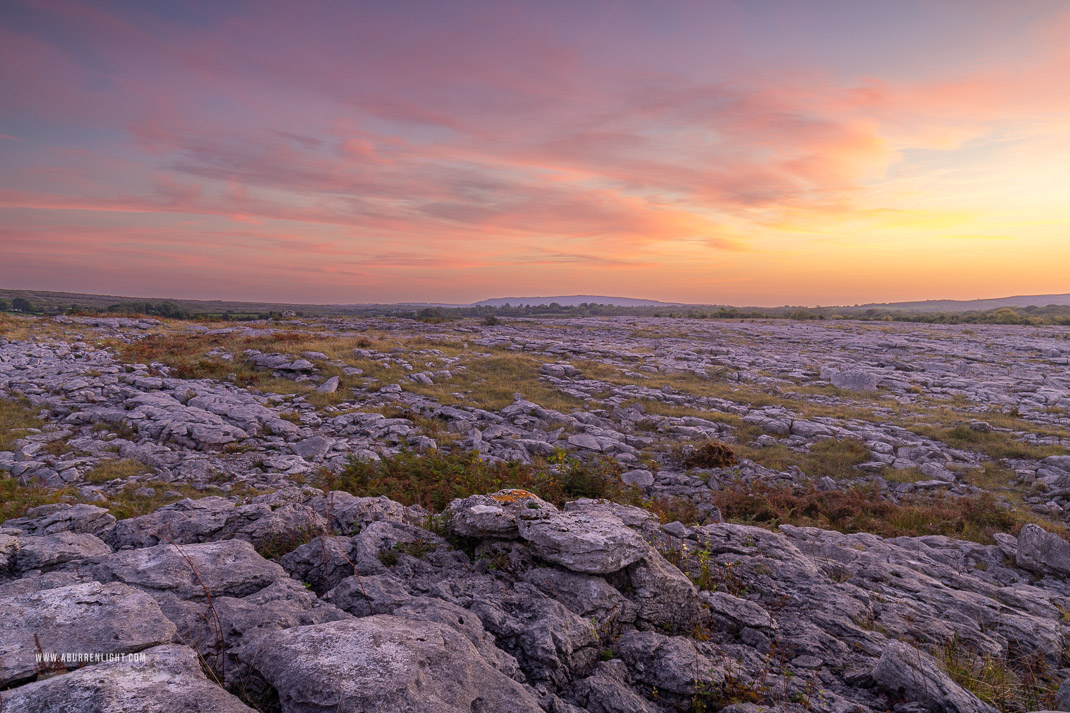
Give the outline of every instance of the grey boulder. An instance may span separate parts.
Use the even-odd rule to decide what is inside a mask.
[[[645,556],[651,549],[641,536],[613,515],[593,512],[558,512],[544,518],[518,521],[520,536],[528,542],[533,553],[540,559],[557,564],[571,571],[592,574],[607,574],[621,570]]]
[[[470,713],[474,711],[509,713],[541,713],[539,703],[525,688],[487,663],[467,638],[450,627],[431,621],[412,621],[384,614],[352,620],[295,628],[269,633],[237,654],[276,688],[283,713],[299,713],[387,711],[394,713]]]
[[[19,538],[14,560],[14,569],[18,572],[26,572],[32,570],[45,570],[69,562],[104,555],[111,553],[111,548],[97,537],[91,534],[61,531],[55,534]]]
[[[1070,543],[1058,536],[1034,524],[1027,524],[1022,529],[1018,537],[1016,562],[1022,568],[1041,574],[1053,573],[1063,575],[1070,574]]]

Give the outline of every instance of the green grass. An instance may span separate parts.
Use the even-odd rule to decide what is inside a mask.
[[[140,462],[132,459],[107,459],[99,462],[82,476],[83,481],[92,484],[101,484],[117,479],[123,479],[147,472],[148,468]]]
[[[929,480],[929,476],[922,473],[917,467],[905,468],[900,468],[884,467],[880,474],[886,481],[897,483],[914,483]]]
[[[582,400],[569,396],[546,385],[539,378],[539,370],[543,362],[528,356],[505,352],[491,356],[467,360],[465,371],[454,370],[452,380],[430,385],[401,383],[406,390],[432,397],[442,403],[453,405],[464,404],[486,409],[500,409],[514,403],[514,393],[519,393],[525,398],[544,407],[561,411],[567,411],[582,405]]]
[[[964,425],[952,426],[954,427],[917,426],[912,429],[920,435],[943,442],[954,448],[981,453],[995,460],[1006,458],[1039,460],[1052,455],[1064,455],[1068,452],[1065,447],[1053,446],[1039,446],[1023,442],[1007,432],[995,431],[984,432],[976,430]]]
[[[211,496],[230,496],[251,497],[262,493],[258,490],[250,488],[232,488],[226,491],[216,488],[210,488],[199,490],[188,484],[151,481],[127,484],[119,491],[109,496],[109,501],[105,506],[118,520],[148,514],[164,506],[186,498],[195,499]],[[146,485],[154,491],[152,495],[138,494]]]
[[[965,472],[962,479],[965,483],[991,491],[999,490],[1014,489],[1014,484],[1017,476],[1014,471],[995,462],[986,462],[981,469],[973,469]]]
[[[714,494],[714,501],[727,521],[773,528],[783,524],[818,527],[847,533],[870,532],[884,537],[941,535],[988,544],[994,542],[992,535],[999,532],[1016,534],[1025,523],[1037,522],[1063,537],[1068,535],[1065,524],[1042,521],[1031,512],[1000,506],[992,494],[985,493],[977,497],[954,497],[942,495],[905,497],[897,503],[885,499],[875,488],[861,487],[825,492],[812,487],[797,489],[738,483]]]
[[[60,502],[66,491],[36,486],[23,486],[16,479],[0,475],[0,523],[9,519],[24,516],[28,510],[38,506]]]
[[[10,450],[14,449],[16,441],[28,435],[28,429],[39,429],[46,423],[36,416],[36,412],[27,401],[0,399],[0,450]]]
[[[359,496],[386,496],[405,505],[419,504],[434,512],[440,512],[454,499],[511,488],[526,490],[556,505],[578,498],[602,498],[637,505],[642,503],[641,492],[619,481],[620,465],[608,459],[587,463],[568,457],[557,457],[555,465],[532,465],[483,461],[474,453],[436,451],[425,454],[406,452],[378,461],[352,460],[338,476],[322,476],[321,487],[344,490]]]
[[[860,440],[849,439],[823,439],[815,442],[808,453],[793,450],[781,444],[762,447],[756,447],[744,445],[735,448],[740,455],[768,468],[780,471],[786,471],[792,466],[797,466],[806,474],[816,479],[827,476],[839,480],[857,477],[861,473],[854,467],[869,460],[870,455],[869,450]]]
[[[1056,692],[1060,683],[1057,671],[1052,670],[1042,656],[1036,653],[1006,654],[999,656],[977,653],[963,642],[951,638],[935,652],[937,659],[943,663],[952,679],[982,701],[1002,711],[1020,711],[1046,709],[1054,709]]]

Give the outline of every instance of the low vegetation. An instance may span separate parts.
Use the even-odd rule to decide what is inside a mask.
[[[738,460],[736,455],[730,446],[718,442],[710,441],[697,446],[685,446],[674,452],[674,458],[683,468],[688,469],[698,468],[702,469],[725,468],[734,465]]]
[[[829,438],[816,441],[808,452],[796,451],[782,444],[777,444],[763,447],[745,446],[736,447],[740,455],[768,468],[780,471],[786,471],[794,465],[812,478],[830,477],[837,480],[854,478],[861,475],[856,466],[871,459],[868,447],[859,440],[850,438],[838,439]]]
[[[37,417],[36,412],[27,401],[21,401],[0,399],[0,450],[12,450],[17,440],[27,435],[31,429],[39,429],[44,425],[44,421]]]
[[[63,502],[64,491],[46,487],[22,485],[17,479],[5,476],[0,470],[0,523],[12,518],[22,517],[31,509],[38,506]]]
[[[919,434],[946,443],[952,447],[981,453],[997,460],[1002,458],[1031,459],[1038,460],[1049,456],[1066,454],[1067,449],[1059,446],[1039,445],[1027,443],[1004,431],[989,431],[977,430],[965,425],[959,425],[947,428],[928,426],[913,429]]]
[[[511,488],[524,489],[556,505],[578,498],[603,498],[630,504],[641,504],[641,492],[619,481],[620,465],[608,459],[586,463],[574,458],[559,456],[552,459],[552,463],[540,465],[483,461],[476,452],[436,452],[425,454],[406,452],[377,461],[351,460],[339,476],[324,476],[319,484],[330,489],[341,489],[359,496],[386,496],[405,505],[420,505],[434,512],[440,512],[454,499]]]
[[[936,656],[944,665],[953,680],[978,698],[1002,711],[1054,710],[1056,705],[1056,693],[1060,680],[1057,671],[1052,670],[1041,654],[1035,652],[1007,653],[1000,655],[978,653],[964,642],[952,638],[935,652]]]
[[[543,363],[531,357],[503,352],[494,355],[465,360],[465,370],[454,372],[452,379],[431,385],[405,384],[406,390],[432,397],[442,403],[454,405],[463,404],[486,409],[501,409],[513,403],[515,393],[520,393],[526,398],[548,408],[568,411],[582,405],[582,401],[551,388],[539,379],[539,368]]]
[[[138,461],[130,459],[106,459],[100,461],[90,470],[83,475],[82,478],[86,483],[99,484],[118,479],[123,479],[141,474],[147,471],[146,466]]]
[[[820,491],[813,487],[799,488],[778,487],[762,484],[749,485],[738,483],[714,494],[714,501],[727,521],[773,528],[783,524],[818,527],[847,533],[870,532],[886,537],[940,535],[988,544],[994,543],[993,534],[1001,532],[1018,533],[1024,524],[1039,521],[1034,514],[1000,505],[992,494],[984,493],[976,497],[957,497],[941,495],[904,497],[897,503],[884,498],[875,487],[857,487],[844,490]],[[1069,536],[1063,523],[1043,522],[1043,526],[1065,537]]]

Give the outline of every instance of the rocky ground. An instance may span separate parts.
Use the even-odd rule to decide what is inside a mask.
[[[208,325],[133,319],[68,317],[0,322],[0,472],[10,518],[0,528],[0,711],[44,710],[483,711],[672,711],[734,710],[907,711],[1070,710],[1070,651],[1070,544],[1062,537],[1070,503],[1070,334],[1064,328],[626,318],[435,324],[389,319],[318,320]],[[479,452],[481,463],[510,462],[553,473],[567,462],[609,462],[631,505],[579,498],[554,505],[527,491],[506,489],[454,499],[443,512],[398,487],[391,499],[331,489],[353,460],[388,463],[400,453]],[[925,498],[1008,513],[1006,531],[896,537],[794,526],[806,513],[763,519],[764,528],[741,524],[726,495],[742,488],[813,494],[847,493],[900,506]],[[60,664],[47,659],[50,652],[144,653],[143,659]],[[941,523],[882,522],[882,533],[942,532]]]

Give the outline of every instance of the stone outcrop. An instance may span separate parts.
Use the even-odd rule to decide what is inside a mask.
[[[9,564],[0,584],[0,697],[6,710],[41,710],[69,698],[73,710],[124,709],[123,696],[142,696],[146,710],[159,710],[178,689],[211,710],[352,711],[688,711],[695,706],[758,703],[780,710],[881,711],[897,706],[934,712],[989,713],[993,711],[944,667],[951,656],[959,668],[999,661],[1011,671],[1021,651],[1031,652],[1036,696],[1055,696],[1070,627],[1063,621],[1070,588],[1058,570],[1063,539],[1026,527],[1018,538],[1002,534],[994,546],[939,537],[893,538],[784,526],[777,531],[724,523],[695,527],[662,527],[642,510],[585,499],[559,509],[524,491],[510,490],[453,501],[445,522],[467,534],[456,542],[478,543],[466,554],[410,521],[411,511],[387,500],[295,489],[276,495],[272,507],[247,509],[219,498],[167,508],[133,520],[163,521],[195,542],[158,544],[134,537],[138,523],[120,520],[97,536],[79,531],[87,520],[52,508],[1,525]],[[327,503],[337,503],[342,534],[326,526],[323,533],[270,561],[226,523],[241,522],[240,532],[253,532],[289,505],[295,512],[323,513]],[[79,651],[106,654],[147,654],[145,659],[86,661],[63,672],[36,655]],[[212,672],[209,678],[188,663],[195,656]],[[106,542],[121,532],[123,549],[112,551]],[[282,519],[299,533],[302,520]]]

